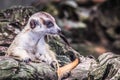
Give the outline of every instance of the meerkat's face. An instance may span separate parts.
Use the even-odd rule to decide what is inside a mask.
[[[29,24],[32,31],[38,33],[42,33],[46,35],[47,34],[58,34],[62,31],[61,30],[56,23],[54,18],[49,14],[44,12],[40,12],[33,14],[30,18],[28,24]]]

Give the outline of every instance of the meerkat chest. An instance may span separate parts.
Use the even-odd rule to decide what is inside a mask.
[[[24,48],[24,49],[29,51],[30,52],[34,50],[36,45],[36,43],[38,40],[39,39],[38,36],[33,35],[29,33],[25,34],[19,34],[23,36],[20,36],[20,39],[18,40],[22,40],[18,42],[20,42],[19,45],[20,46]]]
[[[37,45],[37,53],[41,54],[40,55],[49,53],[49,46],[47,44],[39,42]]]

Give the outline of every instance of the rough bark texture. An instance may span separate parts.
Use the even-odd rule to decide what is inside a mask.
[[[43,62],[39,63],[34,63],[32,62],[28,63],[20,62],[9,57],[5,57],[3,56],[9,45],[10,45],[16,34],[20,33],[18,32],[23,28],[20,26],[24,26],[27,21],[25,18],[27,19],[32,13],[36,12],[33,8],[29,7],[27,8],[21,7],[15,8],[16,7],[9,9],[2,11],[1,10],[0,21],[0,43],[0,80],[29,80],[57,80],[57,75],[55,69]],[[116,55],[110,52],[109,52],[102,55],[97,59],[91,56],[85,57],[77,53],[81,61],[81,62],[76,68],[72,70],[70,76],[67,77],[66,80],[120,80],[120,55]],[[48,37],[47,41],[50,45],[52,50],[55,52],[60,65],[61,66],[62,66],[69,63],[75,59],[74,51],[69,49],[67,45],[63,42],[61,38],[57,36],[58,37]],[[18,10],[13,10],[16,9]],[[24,14],[23,16],[21,15]],[[26,17],[24,16],[27,15]]]
[[[5,59],[1,59],[0,62],[0,80],[8,80],[6,79],[13,80],[27,80],[29,79],[36,80],[40,79],[38,80],[56,80],[57,78],[56,74],[53,68],[52,68],[48,65],[44,63],[40,62],[42,63],[33,63],[31,62],[27,64],[22,62],[17,61],[11,58],[3,58]]]

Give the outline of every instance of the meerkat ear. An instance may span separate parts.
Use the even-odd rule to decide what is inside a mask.
[[[37,24],[38,24],[36,20],[32,19],[31,21],[30,19],[30,26],[33,30],[35,28]]]

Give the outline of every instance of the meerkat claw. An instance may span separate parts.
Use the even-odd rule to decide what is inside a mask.
[[[28,63],[32,60],[30,58],[26,58],[26,59],[21,60],[26,63]]]

